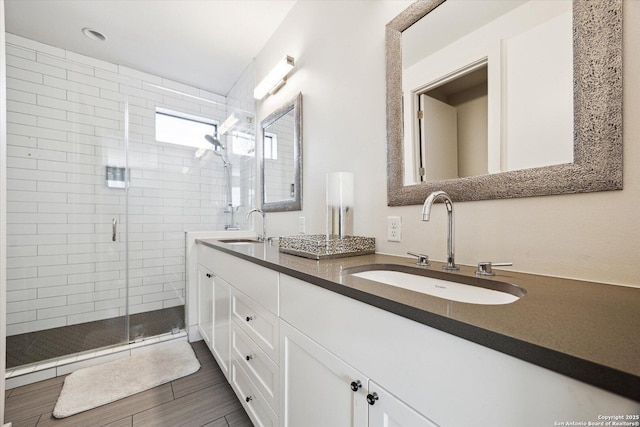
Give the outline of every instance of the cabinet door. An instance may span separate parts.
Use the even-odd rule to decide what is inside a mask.
[[[200,333],[210,349],[212,349],[213,325],[213,275],[209,270],[198,264],[198,278],[197,282],[198,298],[198,329]]]
[[[230,325],[231,319],[230,315],[231,299],[230,285],[219,277],[214,275],[213,280],[213,331],[212,350],[213,354],[226,377],[229,378],[230,342]]]
[[[366,427],[368,406],[366,400],[367,379],[360,373],[282,320],[280,326],[281,336],[281,358],[280,362],[281,394],[280,420],[283,427],[325,427],[329,426],[352,427]],[[356,390],[352,390],[352,381]]]
[[[374,382],[369,380],[369,394],[367,397],[370,403],[369,410],[369,427],[437,427],[437,425],[426,418],[389,393]]]

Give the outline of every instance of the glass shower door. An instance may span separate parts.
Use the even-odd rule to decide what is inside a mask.
[[[8,216],[7,233],[7,367],[11,368],[117,344],[129,342],[126,326],[127,303],[126,254],[127,190],[125,184],[126,158],[124,114],[125,104],[119,82],[108,79],[102,63],[68,52],[66,56],[57,49],[18,37],[12,37],[7,47],[8,78],[7,83],[8,116],[7,133]]]
[[[128,233],[129,333],[131,341],[139,341],[150,337],[174,334],[185,329],[186,266],[185,257],[185,231],[200,229],[202,202],[202,194],[200,169],[192,166],[200,161],[196,155],[197,148],[166,142],[164,137],[167,133],[181,141],[192,137],[191,132],[201,132],[200,139],[204,142],[204,134],[215,131],[214,122],[198,122],[198,112],[189,107],[192,102],[175,89],[170,90],[146,81],[143,76],[141,80],[133,79],[128,82],[128,159],[130,178],[128,193]],[[178,123],[173,121],[175,111],[180,112]]]
[[[185,233],[237,229],[244,224],[244,212],[238,212],[242,204],[245,212],[252,198],[253,142],[253,119],[251,113],[227,105],[227,98],[176,82],[137,73],[127,81],[128,102],[127,107],[128,162],[130,175],[130,185],[128,191],[128,264],[130,340],[137,341],[152,336],[175,333],[185,329],[186,272],[185,247]]]

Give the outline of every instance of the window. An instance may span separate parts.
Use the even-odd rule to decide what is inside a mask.
[[[183,113],[157,108],[155,116],[156,134],[156,140],[162,142],[197,148],[211,148],[211,144],[205,140],[205,135],[215,135],[217,131],[217,123],[212,120]]]
[[[277,160],[277,135],[273,133],[264,132],[264,159],[268,159]]]
[[[227,134],[227,143],[229,143],[229,136],[231,140],[232,153],[236,155],[247,156],[255,156],[255,140],[253,135],[249,133],[245,132],[238,131],[234,131],[230,134]]]

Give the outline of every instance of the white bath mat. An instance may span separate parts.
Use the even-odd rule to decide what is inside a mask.
[[[185,341],[163,345],[125,358],[75,371],[66,378],[60,395],[53,412],[53,416],[57,418],[64,418],[126,397],[149,389],[195,372],[199,370],[200,365],[189,343]]]

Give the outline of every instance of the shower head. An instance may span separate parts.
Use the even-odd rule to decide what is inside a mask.
[[[205,134],[205,139],[214,146],[214,150],[223,150],[225,149],[222,145],[218,138],[212,135],[207,134],[206,136]]]
[[[221,158],[225,166],[225,167],[229,165],[231,165],[230,164],[224,154],[224,151],[226,151],[226,148],[224,147],[216,136],[210,135],[206,134],[208,135],[205,135],[205,139],[214,146],[213,153]]]

